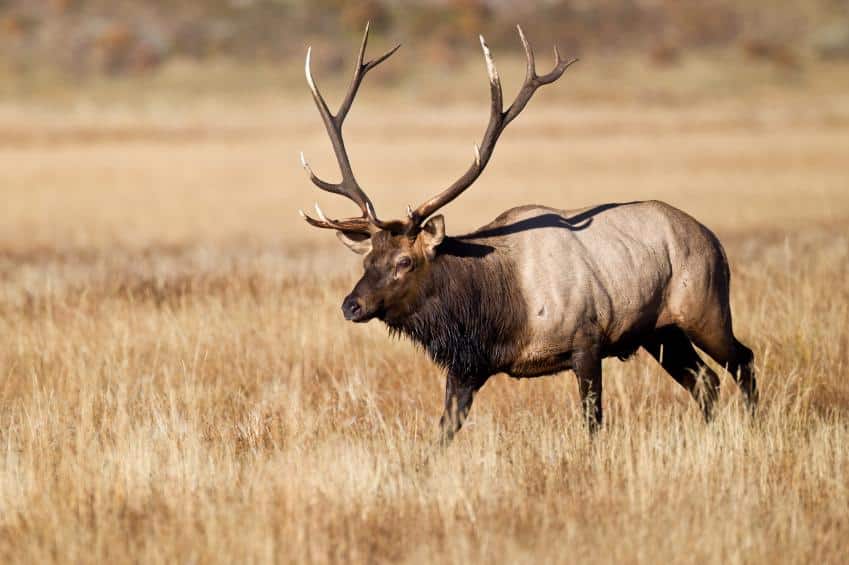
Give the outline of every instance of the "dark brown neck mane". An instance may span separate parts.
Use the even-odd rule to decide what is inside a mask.
[[[521,342],[521,333],[526,317],[525,307],[519,295],[513,265],[494,248],[459,238],[446,238],[432,264],[429,279],[422,291],[420,300],[411,313],[392,319],[386,316],[383,320],[393,334],[405,335],[422,346],[436,363],[454,374],[487,376],[501,369],[512,361]]]

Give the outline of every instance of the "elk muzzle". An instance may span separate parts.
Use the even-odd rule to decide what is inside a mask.
[[[353,292],[344,299],[341,307],[344,316],[346,320],[358,323],[366,322],[375,317],[377,308],[368,306],[365,301]]]

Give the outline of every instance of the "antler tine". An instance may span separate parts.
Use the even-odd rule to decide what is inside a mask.
[[[483,36],[479,34],[479,38],[485,60],[490,83],[491,90],[492,112],[501,112],[503,107],[503,96],[499,74],[492,58],[490,50]]]
[[[526,38],[520,25],[517,25],[517,30],[525,52],[527,61],[525,83],[532,81],[536,75],[535,66],[535,59],[533,50]]]
[[[369,219],[365,218],[351,218],[338,220],[328,219],[316,204],[316,209],[320,219],[316,219],[308,215],[302,210],[298,211],[302,218],[314,227],[367,234],[371,233],[372,229]]]
[[[332,192],[338,192],[338,185],[332,184],[322,180],[316,176],[305,157],[303,152],[301,152],[300,157],[302,166],[307,172],[310,179],[315,185],[324,190]]]
[[[336,225],[361,225],[363,219],[377,227],[384,228],[387,224],[379,220],[375,214],[373,205],[367,195],[358,184],[353,173],[342,135],[342,126],[365,74],[393,54],[400,46],[399,44],[379,58],[363,63],[368,39],[369,27],[367,23],[359,52],[353,77],[347,93],[335,116],[331,113],[313,78],[311,71],[311,46],[307,51],[305,62],[305,76],[314,100],[324,123],[340,168],[342,179],[339,183],[330,183],[317,177],[301,153],[301,163],[309,175],[310,180],[320,189],[345,196],[357,204],[362,213],[362,218],[347,220],[316,220],[304,215],[311,224],[320,227],[332,227]]]
[[[455,199],[473,183],[481,174],[492,156],[497,141],[504,129],[525,107],[539,86],[551,83],[560,78],[568,67],[578,59],[563,60],[555,46],[555,68],[547,74],[540,76],[536,74],[534,53],[520,26],[516,27],[526,55],[527,63],[525,80],[516,98],[506,111],[503,110],[503,97],[500,79],[488,46],[481,35],[480,40],[485,60],[490,83],[491,101],[490,119],[480,145],[475,145],[474,161],[463,175],[445,190],[423,203],[411,213],[407,230],[416,231],[419,225],[437,210]]]
[[[557,45],[554,45],[555,67],[551,72],[545,75],[537,77],[538,81],[542,84],[547,84],[556,80],[573,64],[580,60],[577,58],[571,58],[567,60],[562,59],[562,58]]]
[[[349,89],[338,110],[336,115],[340,128],[351,106],[361,82],[367,72],[384,61],[396,52],[402,45],[398,44],[391,49],[379,57],[364,63],[365,52],[368,41],[370,22],[367,22],[357,59],[355,71],[350,84]]]
[[[505,126],[514,119],[524,108],[534,93],[540,86],[552,83],[562,76],[566,69],[578,60],[577,59],[563,60],[556,45],[554,46],[555,64],[553,70],[544,75],[540,76],[536,73],[534,53],[520,25],[516,25],[517,30],[524,48],[527,60],[526,77],[517,97],[505,113]]]

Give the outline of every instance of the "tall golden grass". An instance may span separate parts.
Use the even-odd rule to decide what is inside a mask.
[[[301,148],[323,176],[336,174],[321,126],[306,96],[243,105],[199,103],[190,107],[2,107],[0,190],[0,559],[4,562],[543,562],[840,563],[849,555],[849,264],[849,103],[842,94],[706,101],[690,106],[569,100],[545,93],[505,135],[484,178],[446,211],[449,233],[472,229],[510,206],[533,201],[568,208],[604,201],[661,198],[690,212],[718,232],[732,261],[735,332],[755,350],[763,402],[756,419],[748,418],[727,375],[716,422],[705,426],[690,398],[647,356],[605,363],[605,428],[590,442],[581,426],[572,374],[525,381],[496,377],[481,391],[465,428],[446,452],[432,452],[442,395],[442,375],[411,343],[390,340],[377,321],[362,327],[343,323],[338,304],[357,278],[358,261],[326,233],[304,227],[294,211],[318,198],[329,213],[347,213],[348,205],[311,187],[296,162]],[[356,170],[385,217],[445,185],[465,168],[486,117],[484,84],[480,102],[412,110],[400,93],[355,109],[347,133]]]

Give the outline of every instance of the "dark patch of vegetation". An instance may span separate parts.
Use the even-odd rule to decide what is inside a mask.
[[[520,22],[542,45],[556,40],[569,54],[591,49],[595,51],[638,51],[660,65],[674,64],[683,50],[738,45],[752,57],[775,61],[783,65],[796,60],[796,52],[811,46],[813,54],[844,52],[833,47],[833,40],[823,49],[817,39],[822,29],[849,26],[831,0],[791,4],[778,11],[766,0],[681,2],[670,0],[609,0],[601,3],[584,0],[556,0],[543,3],[510,2],[502,0],[416,1],[366,0],[357,3],[340,0],[56,0],[46,1],[0,0],[0,52],[10,66],[19,70],[47,66],[77,74],[122,74],[147,71],[175,58],[203,59],[221,57],[249,61],[275,61],[302,54],[304,43],[322,44],[349,43],[370,20],[378,42],[401,39],[420,55],[447,65],[458,61],[458,51],[475,45],[469,38],[485,30],[491,44],[515,43],[513,26]]]

